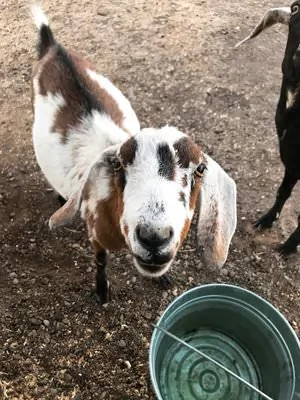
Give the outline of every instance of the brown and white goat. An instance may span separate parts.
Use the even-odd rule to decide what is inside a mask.
[[[73,53],[63,48],[54,38],[45,16],[39,7],[32,7],[32,13],[39,31],[38,62],[33,75],[33,103],[34,113],[33,140],[37,160],[45,176],[56,191],[68,201],[51,216],[49,223],[51,230],[70,222],[79,210],[86,223],[90,240],[94,249],[97,266],[96,292],[102,303],[109,301],[109,286],[105,271],[107,251],[128,248],[140,273],[150,277],[161,277],[169,268],[180,246],[187,235],[198,198],[199,209],[198,238],[204,257],[209,265],[222,266],[226,259],[230,242],[236,226],[236,187],[234,182],[215,161],[205,154],[187,135],[172,127],[140,129],[138,120],[128,101],[108,80],[97,74],[92,66]]]

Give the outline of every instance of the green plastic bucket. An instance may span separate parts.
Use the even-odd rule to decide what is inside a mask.
[[[236,286],[223,284],[212,284],[196,287],[186,292],[174,300],[163,313],[157,324],[161,327],[212,358],[274,400],[300,400],[300,346],[297,336],[283,315],[267,301],[250,291]],[[234,377],[196,352],[179,343],[158,329],[154,329],[151,341],[149,358],[151,381],[158,400],[263,400],[262,396]]]

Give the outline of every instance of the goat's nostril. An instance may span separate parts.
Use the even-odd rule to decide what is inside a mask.
[[[138,225],[136,229],[136,235],[140,243],[145,247],[149,249],[155,249],[162,246],[166,245],[172,238],[174,234],[173,228],[169,227],[165,228],[159,228],[155,229],[147,225]]]

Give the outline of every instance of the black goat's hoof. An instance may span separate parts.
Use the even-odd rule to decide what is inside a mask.
[[[107,285],[107,290],[99,293],[96,289],[92,290],[90,294],[90,297],[97,303],[102,306],[109,303],[111,300],[111,291],[109,282],[107,282],[108,286]]]
[[[99,295],[96,290],[92,290],[90,293],[90,298],[94,301],[99,304],[102,304],[101,299]]]
[[[268,214],[266,214],[260,218],[253,223],[254,228],[269,229],[271,228],[273,224],[276,219],[277,218],[272,215]]]
[[[276,250],[278,251],[281,256],[286,257],[290,255],[295,254],[297,251],[297,246],[291,243],[285,242],[285,243],[278,246],[277,246]]]
[[[159,284],[162,288],[163,289],[167,290],[168,289],[172,286],[172,282],[171,278],[167,275],[163,275],[158,278],[158,282]]]

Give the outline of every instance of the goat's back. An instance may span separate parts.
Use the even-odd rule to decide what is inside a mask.
[[[96,161],[107,147],[122,142],[132,135],[138,132],[140,128],[138,120],[129,102],[121,92],[106,78],[96,73],[92,65],[72,51],[67,50],[53,39],[46,49],[42,49],[40,44],[39,60],[33,69],[32,86],[33,90],[32,97],[34,114],[33,135],[34,148],[37,160],[44,174],[54,189],[67,199],[77,187],[91,164]],[[42,25],[41,30],[46,26]]]

